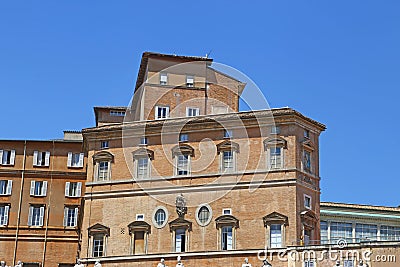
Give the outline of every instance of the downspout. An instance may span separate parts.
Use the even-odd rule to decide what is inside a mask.
[[[26,165],[26,146],[27,142],[25,139],[24,143],[23,162],[23,166],[21,176],[21,182],[19,200],[18,209],[17,222],[15,238],[14,252],[13,259],[13,265],[17,264],[16,263],[16,258],[18,243],[18,236],[20,223],[22,204],[23,189],[24,183],[24,177]]]

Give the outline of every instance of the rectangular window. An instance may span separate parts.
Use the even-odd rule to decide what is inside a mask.
[[[98,169],[97,180],[100,181],[105,181],[109,180],[109,168],[110,162],[106,161],[103,161],[98,163]]]
[[[138,158],[137,161],[137,178],[148,178],[149,176],[149,158],[145,157],[141,158]]]
[[[310,138],[310,131],[308,130],[304,130],[304,137],[308,139]]]
[[[12,191],[12,185],[13,181],[11,180],[0,180],[0,195],[11,195]]]
[[[282,234],[281,225],[279,224],[272,224],[270,227],[270,247],[273,248],[280,248],[282,245]]]
[[[308,172],[311,172],[311,152],[310,152],[306,150],[304,152],[303,162],[304,170]]]
[[[125,116],[126,112],[125,114],[125,111],[121,111],[114,110],[110,111],[110,116],[117,116],[121,117]]]
[[[223,172],[233,172],[234,170],[234,152],[232,151],[223,151],[222,156],[223,156],[222,169]]]
[[[82,182],[66,182],[65,191],[65,196],[68,197],[79,197],[81,196],[82,186]]]
[[[191,157],[187,154],[183,154],[185,155],[178,155],[177,158],[177,175],[179,176],[184,175],[188,175],[189,173],[189,157]]]
[[[109,148],[109,141],[101,141],[100,148],[102,149]]]
[[[9,210],[10,206],[8,205],[0,205],[0,226],[4,226],[8,224]]]
[[[194,76],[192,75],[187,75],[186,78],[186,86],[189,87],[194,87]]]
[[[271,129],[271,134],[280,134],[280,127],[278,126],[272,126]]]
[[[47,181],[31,181],[30,194],[32,196],[46,196],[47,194]]]
[[[69,152],[68,155],[67,163],[67,167],[76,167],[81,168],[83,167],[84,157],[84,153],[75,153]]]
[[[382,225],[380,231],[380,239],[384,241],[399,241],[400,239],[400,227],[388,226]]]
[[[140,140],[140,145],[148,145],[148,138],[146,137],[141,137]]]
[[[223,210],[222,214],[225,215],[232,215],[232,210],[230,209],[223,209]]]
[[[304,195],[304,207],[308,209],[311,209],[311,197],[307,195]]]
[[[167,73],[160,73],[160,85],[167,85],[168,83],[168,77]]]
[[[321,221],[320,224],[320,232],[321,244],[327,244],[329,243],[328,228],[328,223],[325,221]]]
[[[224,130],[224,138],[232,138],[233,136],[232,130]]]
[[[282,155],[282,147],[270,147],[269,150],[270,151],[269,156],[269,165],[270,169],[277,169],[282,168],[283,164]]]
[[[188,117],[192,117],[199,116],[200,114],[200,110],[199,108],[187,107],[186,112],[186,116]]]
[[[100,257],[104,255],[104,237],[102,234],[98,234],[93,236],[93,251],[92,256],[95,257]]]
[[[0,165],[14,165],[15,161],[15,150],[0,150]]]
[[[306,245],[306,246],[310,244],[311,237],[312,231],[309,229],[305,229],[304,232],[304,245]]]
[[[376,241],[377,239],[377,225],[363,224],[356,224],[355,233],[356,231],[356,242],[369,241]]]
[[[354,267],[354,260],[350,259],[345,259],[343,262],[343,267]]]
[[[184,229],[176,229],[175,234],[175,252],[185,252],[186,242],[186,230]]]
[[[139,221],[143,221],[144,219],[144,214],[136,214],[136,220]]]
[[[304,261],[304,267],[315,267],[315,261],[313,260],[308,260]]]
[[[353,241],[352,234],[352,225],[351,223],[331,222],[330,231],[330,239],[332,243],[336,242],[340,239],[344,239],[349,243],[351,243]]]
[[[33,166],[39,166],[37,167],[43,166],[48,167],[49,165],[50,156],[50,152],[46,151],[42,152],[38,151],[34,151],[33,164]]]
[[[28,222],[28,226],[43,226],[44,211],[45,207],[43,206],[41,206],[31,205],[29,211]]]
[[[180,134],[179,137],[179,142],[187,142],[188,140],[188,134]]]
[[[231,226],[226,226],[221,228],[221,249],[224,250],[232,250],[233,248],[233,227]]]
[[[165,119],[169,117],[169,107],[161,106],[156,106],[155,113],[155,119]]]
[[[77,226],[78,212],[78,207],[65,207],[64,210],[64,227],[75,227]]]

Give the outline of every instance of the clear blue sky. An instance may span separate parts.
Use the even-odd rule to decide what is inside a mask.
[[[400,163],[399,126],[400,66],[400,2],[396,0],[374,1],[363,0],[307,1],[244,1],[240,3],[215,1],[179,1],[144,1],[53,1],[0,1],[0,85],[2,113],[0,139],[48,139],[61,137],[64,129],[80,129],[94,125],[93,105],[126,105],[130,99],[138,69],[141,53],[147,51],[203,56],[212,49],[212,56],[216,61],[235,67],[252,78],[263,91],[272,107],[290,106],[328,126],[327,131],[321,135],[321,200],[382,205],[399,205],[400,174],[396,167]]]

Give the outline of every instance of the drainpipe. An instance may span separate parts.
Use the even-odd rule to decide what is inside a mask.
[[[16,263],[16,258],[18,242],[18,237],[20,222],[21,213],[22,205],[23,188],[24,184],[24,177],[26,165],[26,148],[27,142],[25,139],[24,143],[23,162],[23,167],[21,175],[21,182],[20,191],[18,208],[17,223],[15,237],[15,241],[13,259],[13,265],[17,264]]]

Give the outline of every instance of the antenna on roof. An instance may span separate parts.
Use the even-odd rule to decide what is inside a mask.
[[[212,49],[206,54],[205,58],[209,58],[210,55],[212,51]]]

